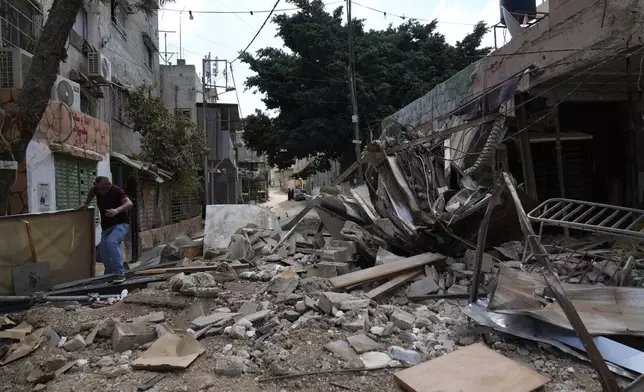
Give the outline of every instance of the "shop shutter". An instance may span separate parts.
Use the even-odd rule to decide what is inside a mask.
[[[78,163],[76,159],[61,155],[55,155],[55,178],[56,200],[56,209],[59,210],[74,208],[79,206],[81,202],[79,196],[79,186]]]
[[[95,179],[97,174],[96,170],[96,163],[94,162],[82,160],[78,160],[79,186],[79,199],[81,204],[86,200],[87,194],[89,190],[94,184]],[[96,199],[94,199],[91,204],[95,209],[95,220],[96,224],[100,224],[100,216],[96,202]]]
[[[78,208],[85,200],[89,190],[93,185],[96,174],[96,163],[89,161],[74,158],[62,155],[55,155],[56,210]],[[95,209],[95,219],[98,224],[100,219],[95,199],[91,204]]]

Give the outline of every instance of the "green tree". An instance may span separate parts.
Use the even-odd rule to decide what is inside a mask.
[[[54,0],[37,44],[29,71],[26,75],[21,93],[16,102],[1,113],[0,137],[0,161],[16,161],[21,162],[25,157],[27,147],[33,136],[40,120],[48,105],[51,89],[56,79],[60,62],[67,58],[66,45],[69,34],[75,22],[77,14],[83,6],[84,0]],[[16,172],[12,170],[0,170],[0,216],[5,215],[8,210],[9,201],[11,190],[16,179]],[[148,13],[155,12],[159,6],[175,0],[130,0],[130,4],[134,10]],[[93,1],[108,1],[106,0],[89,0]]]
[[[348,33],[341,6],[330,13],[325,11],[322,0],[288,0],[301,8],[299,12],[289,15],[283,14],[275,16],[273,20],[277,25],[277,35],[282,39],[287,50],[268,47],[259,50],[256,55],[245,53],[242,58],[256,74],[245,81],[246,87],[265,94],[264,102],[269,109],[278,111],[278,115],[272,118],[259,111],[247,117],[243,136],[249,147],[268,156],[269,164],[283,168],[290,166],[296,159],[311,156],[317,157],[311,171],[327,169],[329,160],[353,156],[353,133],[350,120],[351,110],[347,80],[348,50]],[[362,20],[354,20],[353,25],[356,81],[362,138],[379,129],[382,119],[418,98],[478,58],[489,53],[490,48],[481,48],[481,41],[488,29],[482,22],[475,26],[473,32],[452,47],[436,29],[436,21],[426,24],[411,20],[399,26],[380,30],[365,30]]]
[[[142,136],[141,149],[141,159],[152,163],[163,169],[174,172],[175,189],[187,195],[200,187],[198,172],[203,166],[204,159],[208,151],[204,133],[187,117],[181,114],[171,115],[160,98],[152,95],[152,86],[143,84],[130,93],[130,97],[126,111],[135,131],[139,132]]]

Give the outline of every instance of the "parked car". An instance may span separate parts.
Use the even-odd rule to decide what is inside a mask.
[[[297,201],[302,201],[306,200],[305,194],[306,196],[306,191],[302,189],[295,189],[294,194],[294,200]]]

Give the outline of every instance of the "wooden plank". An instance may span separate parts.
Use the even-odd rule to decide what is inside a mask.
[[[451,353],[398,372],[394,374],[394,378],[401,388],[409,392],[529,392],[541,387],[550,381],[548,378],[488,348],[482,344],[475,344]]]
[[[421,274],[424,270],[420,269],[418,270],[412,271],[396,277],[366,293],[366,296],[371,299],[375,298],[400,286],[405,283]]]
[[[329,279],[334,288],[340,289],[376,280],[398,275],[407,271],[430,264],[445,260],[445,256],[429,252],[381,265],[376,266]]]

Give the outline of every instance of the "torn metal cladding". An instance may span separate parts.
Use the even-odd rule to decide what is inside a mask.
[[[416,129],[394,122],[388,125],[379,139],[367,145],[363,151],[362,160],[367,164],[366,181],[373,210],[364,210],[371,217],[376,216],[389,221],[390,233],[384,237],[389,242],[393,238],[402,239],[406,251],[418,253],[433,250],[458,254],[464,250],[461,243],[456,246],[455,237],[473,241],[478,233],[471,228],[478,226],[483,216],[483,211],[492,193],[489,175],[493,168],[498,148],[502,143],[507,132],[506,116],[521,78],[522,73],[464,104],[457,110],[441,118],[433,119],[429,130],[425,129],[429,122]],[[513,238],[502,233],[491,241],[497,244]],[[505,226],[494,217],[492,227]]]

